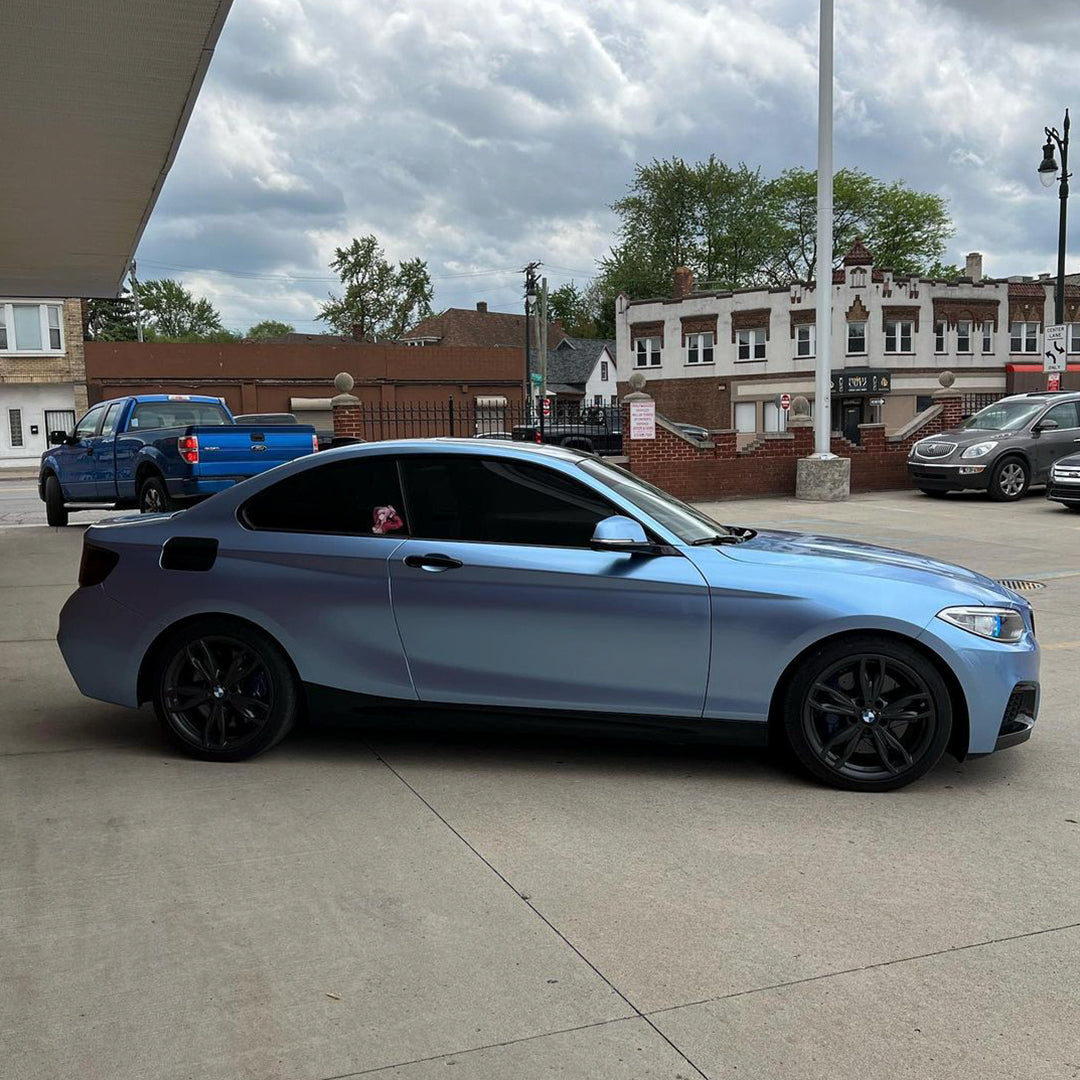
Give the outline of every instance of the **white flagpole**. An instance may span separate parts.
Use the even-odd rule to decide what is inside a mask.
[[[815,457],[831,457],[831,369],[832,327],[833,196],[833,0],[820,0],[819,76],[818,149],[817,173],[816,322],[815,426]]]

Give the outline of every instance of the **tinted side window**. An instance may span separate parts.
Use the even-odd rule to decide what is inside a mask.
[[[466,456],[426,457],[402,456],[412,536],[436,539],[587,548],[597,522],[620,511],[587,487],[547,467],[505,459]]]
[[[94,407],[81,419],[76,428],[74,434],[75,438],[86,438],[91,437],[96,434],[98,426],[104,413],[106,408],[105,403]]]
[[[1077,416],[1077,402],[1065,402],[1054,406],[1045,414],[1044,419],[1051,419],[1057,422],[1060,428],[1075,428],[1079,426]]]
[[[368,457],[335,462],[303,470],[284,479],[255,495],[241,508],[240,519],[247,527],[261,530],[358,535],[385,535],[403,537],[407,534],[395,460],[389,457]]]

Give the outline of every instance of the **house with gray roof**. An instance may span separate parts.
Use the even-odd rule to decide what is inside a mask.
[[[611,340],[593,339],[566,336],[547,352],[547,389],[549,397],[554,397],[556,413],[577,413],[582,405],[612,405],[618,403],[618,398],[615,342]],[[531,359],[532,371],[539,371],[538,356]]]

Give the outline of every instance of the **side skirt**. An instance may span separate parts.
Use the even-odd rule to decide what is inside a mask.
[[[510,726],[517,732],[549,732],[601,735],[606,734],[686,739],[717,745],[764,747],[769,743],[768,724],[763,722],[626,714],[609,714],[597,712],[432,703],[366,695],[304,682],[309,718],[342,725],[391,720],[402,721],[404,726],[444,726],[456,729],[497,730]]]

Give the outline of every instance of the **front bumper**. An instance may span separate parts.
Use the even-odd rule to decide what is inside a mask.
[[[1040,654],[1029,619],[1029,630],[1017,644],[1003,644],[984,639],[936,618],[919,638],[944,659],[961,684],[967,708],[969,732],[967,752],[972,756],[986,754],[1026,741],[1030,736],[1037,717],[1040,697],[1039,680]]]
[[[969,463],[958,463],[938,464],[909,459],[907,464],[910,478],[914,487],[931,490],[956,490],[961,489],[984,490],[988,488],[992,467],[977,460]]]
[[[1065,482],[1051,478],[1047,485],[1046,495],[1048,499],[1068,504],[1080,504],[1080,482]]]

